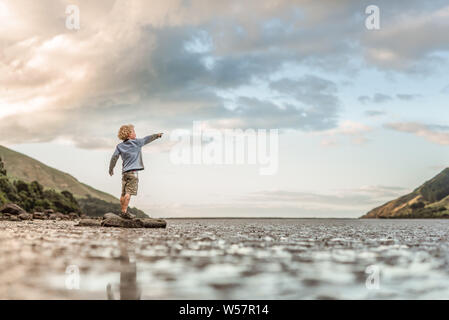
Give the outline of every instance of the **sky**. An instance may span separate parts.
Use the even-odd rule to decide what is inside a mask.
[[[449,138],[447,98],[449,94],[449,38],[449,3],[437,0],[377,1],[343,0],[213,1],[209,0],[111,1],[0,0],[0,144],[27,155],[74,176],[80,181],[119,197],[121,189],[121,159],[112,178],[108,173],[109,161],[118,142],[117,133],[122,124],[134,124],[138,138],[163,131],[164,136],[143,148],[145,170],[139,174],[139,193],[130,202],[154,217],[330,217],[353,218],[412,190],[447,167]],[[227,164],[175,163],[172,154],[179,141],[173,138],[177,131],[190,137],[196,122],[206,129],[224,130],[278,130],[278,148],[269,149],[277,165],[270,175],[261,174],[260,163]],[[365,9],[372,4],[378,7],[379,28],[368,28],[367,23],[374,15]],[[221,141],[217,137],[201,141],[202,146],[216,147]]]

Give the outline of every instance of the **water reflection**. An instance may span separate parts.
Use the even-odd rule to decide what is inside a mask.
[[[172,221],[167,229],[133,229],[74,227],[73,222],[63,221],[5,222],[0,224],[0,299],[200,299],[323,299],[449,299],[449,220],[366,220],[332,219],[181,219]],[[78,267],[80,275],[80,290],[67,290],[67,262]],[[376,276],[368,270],[378,270],[378,289],[367,285],[370,276]]]
[[[140,300],[141,296],[141,290],[137,282],[137,270],[135,258],[135,254],[134,250],[131,246],[128,238],[126,232],[119,238],[120,244],[120,271],[119,296],[119,300]],[[107,296],[108,300],[115,300],[114,290],[117,286],[110,283],[106,287]]]

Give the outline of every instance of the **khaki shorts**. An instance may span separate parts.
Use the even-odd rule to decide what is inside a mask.
[[[137,171],[129,171],[131,172],[127,172],[123,173],[122,178],[122,197],[126,194],[135,195],[133,196],[137,195],[138,187],[138,182],[139,180]]]

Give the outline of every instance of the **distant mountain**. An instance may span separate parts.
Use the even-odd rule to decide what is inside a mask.
[[[447,168],[430,180],[421,185],[412,192],[399,198],[386,203],[383,205],[373,209],[360,218],[449,218],[449,168]]]
[[[29,183],[33,181],[37,181],[46,188],[50,188],[59,191],[68,190],[77,198],[87,198],[87,195],[95,198],[114,203],[119,203],[118,199],[111,195],[93,188],[79,181],[71,175],[48,166],[43,163],[21,153],[12,150],[0,145],[0,157],[2,158],[10,180],[22,180]]]
[[[8,178],[11,182],[23,181],[29,183],[36,181],[46,189],[52,189],[58,192],[69,191],[75,198],[78,202],[83,212],[91,216],[100,216],[107,212],[118,212],[120,209],[120,201],[115,197],[79,181],[71,175],[48,166],[41,162],[23,154],[0,145],[0,156],[3,160]],[[129,212],[133,213],[139,217],[148,217],[145,213],[136,208],[129,208]]]

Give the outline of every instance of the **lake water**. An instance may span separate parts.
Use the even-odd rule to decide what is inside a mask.
[[[54,221],[0,222],[0,299],[247,299],[449,299],[449,220],[368,220],[346,219],[169,219],[167,229],[131,229],[75,227],[73,221]]]

